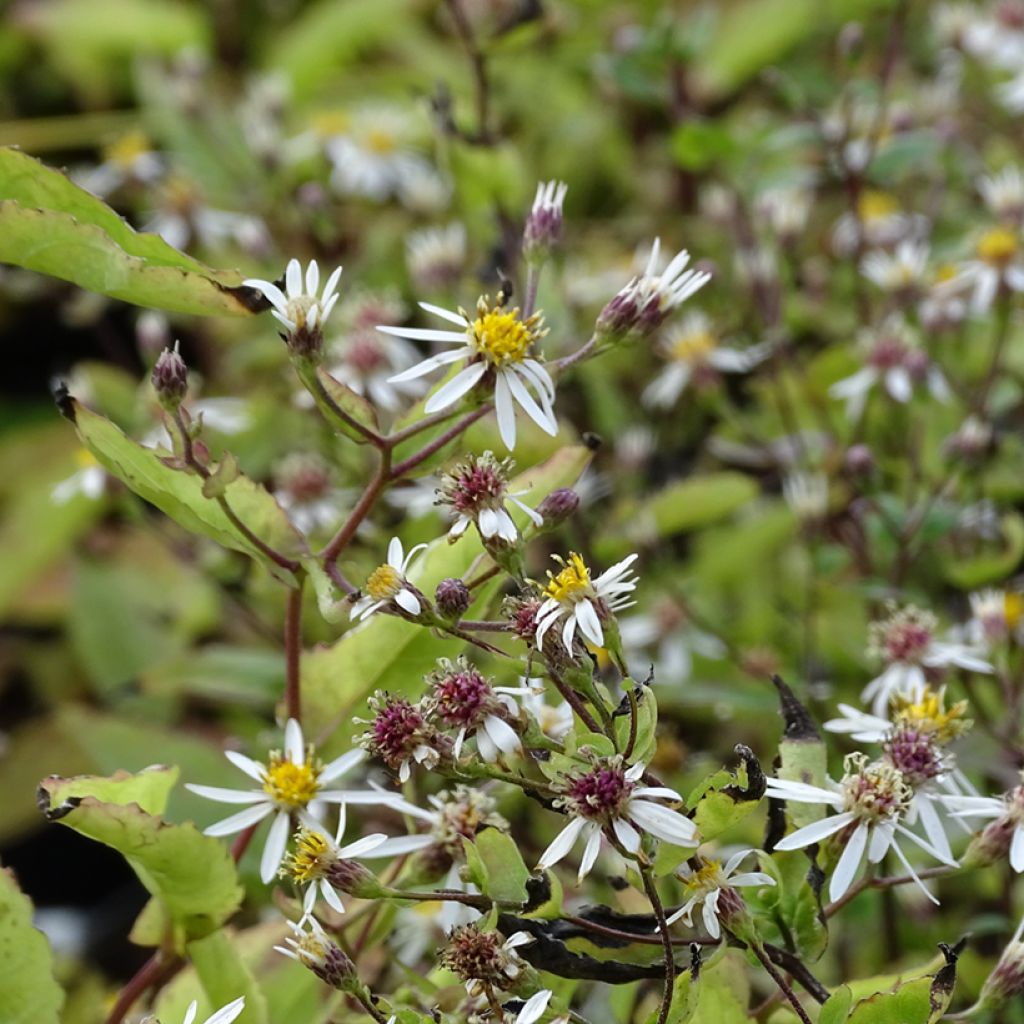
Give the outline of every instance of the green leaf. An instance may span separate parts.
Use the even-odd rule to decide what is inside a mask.
[[[693,819],[704,841],[714,838],[733,826],[757,808],[760,803],[760,795],[763,791],[763,775],[757,789],[758,797],[751,797],[745,792],[751,784],[748,773],[746,760],[742,762],[735,772],[723,769],[709,776],[690,793],[687,799],[688,806],[694,808]],[[743,747],[745,757],[752,758],[752,754]],[[752,762],[752,766],[757,774],[756,762]]]
[[[821,918],[820,900],[809,880],[814,866],[802,851],[775,852],[772,856],[759,854],[760,866],[776,880],[776,884],[751,891],[750,904],[759,909],[758,928],[765,941],[786,946],[793,945],[798,955],[809,961],[816,961],[824,952],[828,943],[828,931]]]
[[[334,645],[309,652],[302,660],[304,723],[314,734],[332,732],[332,744],[341,748],[359,727],[352,720],[363,711],[366,699],[378,688],[400,695],[420,696],[424,675],[430,671],[438,657],[454,655],[452,638],[438,637],[433,632],[390,615],[377,614],[361,625],[351,629]],[[442,578],[464,576],[482,551],[475,535],[469,532],[453,545],[442,537],[431,543],[412,571],[412,582],[428,596]],[[510,484],[510,490],[532,489],[539,495],[559,487],[572,486],[590,460],[590,452],[580,446],[562,449],[546,462],[519,475]],[[516,508],[509,512],[521,527],[526,515]]]
[[[723,123],[704,120],[687,120],[672,132],[669,142],[670,152],[677,164],[685,170],[694,171],[702,171],[714,164],[733,155],[738,147]]]
[[[179,777],[179,769],[174,766],[153,766],[135,774],[119,770],[109,777],[83,776],[65,779],[53,776],[46,780],[43,785],[51,817],[60,817],[58,813],[66,804],[69,809],[85,797],[93,797],[104,802],[122,805],[134,804],[149,815],[162,815],[166,809],[169,796]]]
[[[169,825],[134,802],[113,802],[118,799],[135,797],[136,791],[125,779],[116,777],[109,779],[84,777],[67,781],[52,777],[40,783],[41,806],[45,800],[48,815],[62,824],[117,850],[124,856],[148,892],[161,901],[171,923],[176,947],[184,939],[203,937],[220,926],[240,905],[243,893],[228,849],[218,840],[203,835],[193,824]],[[65,801],[64,794],[69,782],[76,790],[73,801]]]
[[[89,290],[138,305],[199,315],[247,315],[254,312],[252,290],[243,287],[240,273],[213,270],[168,245],[156,235],[138,233],[101,200],[70,181],[65,175],[14,149],[0,148],[0,261],[69,281]]]
[[[844,1024],[847,1020],[853,1000],[853,995],[850,989],[844,985],[834,990],[828,1000],[823,1004],[819,1013],[818,1024]]]
[[[630,761],[648,763],[654,755],[656,748],[656,731],[658,719],[657,701],[653,689],[648,686],[637,687],[636,734]],[[624,750],[628,744],[632,725],[630,716],[621,716],[616,719],[615,727],[619,750]],[[634,681],[627,678],[622,681],[622,689],[636,687]]]
[[[204,937],[190,942],[187,947],[187,954],[194,966],[208,1000],[212,1006],[219,1007],[245,995],[245,1009],[237,1019],[240,1024],[268,1024],[267,1002],[250,969],[243,961],[234,939],[222,928]]]
[[[379,428],[375,409],[366,399],[335,378],[322,367],[316,366],[307,360],[295,359],[293,364],[301,381],[328,422],[347,436],[360,443],[366,443],[367,438],[337,414],[337,408],[370,431],[377,432]]]
[[[525,903],[527,899],[526,885],[530,874],[516,843],[509,835],[495,828],[486,828],[475,836],[473,841],[487,875],[486,884],[480,887],[485,894],[495,900]]]
[[[219,503],[203,496],[203,480],[199,475],[170,467],[157,451],[143,446],[129,438],[110,421],[72,400],[75,425],[82,442],[108,471],[121,480],[135,493],[158,508],[189,531],[209,537],[227,547],[247,554],[264,565],[272,574],[286,582],[294,583],[294,575],[281,567],[261,551],[235,526]],[[305,544],[273,497],[266,489],[243,475],[226,486],[224,496],[235,515],[262,541],[286,557],[298,559],[306,553]]]
[[[689,972],[681,974],[677,979],[667,1024],[749,1024],[750,1019],[746,1009],[749,998],[746,979],[747,971],[742,956],[733,950],[705,965],[694,982]],[[648,1019],[648,1024],[653,1024],[658,1014],[657,1009]]]
[[[52,953],[44,935],[32,926],[32,902],[20,890],[11,871],[3,868],[0,872],[0,1019],[6,1024],[59,1024],[64,995],[53,975]]]
[[[848,1018],[849,1024],[928,1024],[932,1018],[931,993],[931,977],[923,977],[901,984],[894,992],[876,994],[858,1002]]]

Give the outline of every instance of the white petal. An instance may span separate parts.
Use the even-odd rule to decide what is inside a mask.
[[[571,653],[573,641],[577,624],[577,619],[574,611],[567,618],[563,625],[561,637],[563,645],[567,651]]]
[[[337,892],[326,879],[322,879],[320,885],[320,891],[325,901],[333,909],[339,913],[345,913],[344,905]]]
[[[498,371],[500,376],[504,377],[514,398],[535,423],[548,434],[552,436],[557,434],[557,423],[554,418],[547,410],[541,409],[513,368]]]
[[[628,803],[628,812],[631,819],[643,829],[657,837],[675,845],[686,846],[697,846],[697,829],[692,821],[676,811],[641,799],[631,798]]]
[[[543,1015],[552,996],[551,990],[544,989],[534,994],[527,1000],[515,1018],[515,1024],[535,1024]]]
[[[477,362],[471,364],[439,388],[427,401],[424,406],[424,412],[429,415],[442,410],[458,401],[474,387],[486,373],[487,367],[484,362]]]
[[[484,729],[490,738],[499,749],[507,754],[513,754],[521,748],[521,744],[518,734],[503,720],[494,715],[486,717],[483,724]]]
[[[321,299],[325,306],[325,318],[333,307],[332,299],[334,299],[336,289],[342,273],[343,268],[339,266],[331,273],[325,284]]]
[[[717,914],[717,907],[719,898],[721,893],[721,889],[715,889],[705,898],[702,914],[703,921],[706,929],[711,938],[719,939],[721,932]]]
[[[644,786],[633,790],[632,796],[636,798],[651,799],[665,799],[677,801],[681,801],[683,797],[677,792],[667,787],[650,787]],[[637,778],[641,777],[645,769],[643,764],[634,767],[631,771],[637,768],[641,769],[640,770]]]
[[[504,374],[499,372],[496,376],[495,383],[495,408],[500,437],[508,450],[514,450],[516,438],[516,427],[514,407],[507,381]]]
[[[289,719],[286,725],[285,734],[285,754],[292,763],[298,765],[304,763],[306,754],[303,734],[299,722],[295,719]]]
[[[273,812],[274,806],[269,801],[252,806],[204,829],[204,835],[217,837],[231,835],[240,832],[261,820]]]
[[[868,826],[862,821],[857,827],[843,849],[830,881],[829,892],[830,899],[834,901],[840,898],[851,885],[863,858],[868,839]]]
[[[266,771],[265,766],[246,756],[238,752],[230,750],[225,750],[225,755],[230,762],[254,780],[261,783],[264,781]]]
[[[352,768],[365,760],[366,752],[361,749],[356,749],[346,753],[331,761],[323,770],[319,780],[323,783],[331,782],[345,774]]]
[[[928,796],[922,793],[915,798],[914,805],[918,811],[926,834],[932,846],[941,853],[946,860],[952,860],[953,856],[947,835],[934,804]]]
[[[286,288],[289,298],[294,298],[302,294],[302,279],[301,268],[298,260],[293,258],[289,262],[286,269]]]
[[[1009,857],[1011,866],[1016,873],[1024,872],[1024,826],[1018,825],[1014,831],[1010,846]]]
[[[411,615],[418,616],[421,611],[421,606],[419,601],[415,594],[403,587],[395,597],[395,601],[400,607]]]
[[[205,798],[224,803],[247,804],[269,801],[268,794],[261,790],[246,791],[195,784],[186,784],[186,788],[190,791]]]
[[[589,822],[588,827],[590,831],[581,861],[577,877],[578,885],[590,873],[600,851],[602,836],[601,827],[594,822]]]
[[[211,1016],[206,1020],[205,1024],[230,1024],[241,1014],[244,1009],[245,1003],[245,997],[243,996],[226,1005]]]
[[[372,850],[363,854],[363,859],[389,858],[423,850],[434,845],[434,838],[428,834],[395,837],[387,840]]]
[[[466,318],[459,314],[429,303],[419,301],[418,305],[423,309],[433,314],[454,324],[464,327],[468,327],[469,323]]]
[[[572,820],[562,829],[538,860],[538,869],[545,869],[562,860],[570,851],[587,823],[587,819],[580,817]]]
[[[399,384],[407,382],[428,374],[441,367],[465,358],[467,353],[461,350],[455,350],[436,355],[420,362],[413,366],[401,372],[387,378],[388,383]]]
[[[266,884],[270,884],[274,879],[284,855],[289,835],[290,815],[285,811],[279,811],[270,828],[265,844],[261,860],[260,869],[261,880]]]
[[[834,834],[855,820],[855,814],[851,812],[845,812],[823,819],[803,827],[788,835],[774,845],[776,850],[790,850],[803,848],[830,836]]]
[[[626,819],[620,818],[615,818],[612,823],[613,829],[618,840],[627,851],[634,854],[639,851],[641,844],[641,836]]]
[[[604,637],[601,624],[593,605],[589,599],[585,598],[577,603],[575,610],[576,619],[580,630],[586,638],[599,647],[604,647]]]
[[[186,1012],[183,1024],[192,1024],[197,1014],[197,1001],[193,1000],[190,1004]]]
[[[386,325],[379,325],[375,329],[382,333],[411,340],[454,342],[465,343],[467,339],[465,333],[432,328],[421,328],[397,327]]]

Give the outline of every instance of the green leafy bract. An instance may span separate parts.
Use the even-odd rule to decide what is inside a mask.
[[[80,439],[104,467],[138,495],[151,503],[188,530],[208,537],[229,548],[248,554],[285,582],[294,583],[294,575],[279,566],[258,548],[233,524],[221,504],[203,495],[203,481],[198,475],[170,467],[156,450],[144,447],[128,437],[113,423],[72,400],[74,420]],[[265,488],[244,476],[239,476],[225,487],[224,496],[233,512],[257,537],[284,556],[297,559],[306,554],[304,541],[292,526],[283,510]]]

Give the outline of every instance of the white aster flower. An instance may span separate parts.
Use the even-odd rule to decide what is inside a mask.
[[[785,476],[782,483],[782,494],[788,506],[800,520],[806,523],[814,523],[822,521],[828,512],[829,490],[827,476],[820,472],[792,472]]]
[[[991,650],[1018,636],[1024,611],[1024,597],[1017,591],[990,589],[970,594],[971,618],[967,624],[965,634],[968,643]]]
[[[512,1019],[514,1024],[536,1024],[544,1014],[553,995],[551,990],[544,989],[535,993],[527,999]]]
[[[712,276],[709,272],[686,268],[690,259],[688,251],[682,249],[661,270],[660,239],[655,239],[646,265],[642,273],[634,278],[613,297],[600,314],[597,324],[598,333],[611,335],[648,334],[662,324],[672,312],[707,283]]]
[[[536,720],[539,728],[550,740],[561,741],[573,728],[573,713],[571,705],[564,700],[554,705],[547,703],[544,680],[536,677],[520,677],[521,686],[514,688],[495,687],[496,692],[502,692],[519,697],[523,708]]]
[[[784,245],[793,243],[802,235],[806,227],[813,201],[813,194],[809,187],[795,186],[780,186],[767,189],[758,195],[755,207],[757,212],[767,223],[770,229]]]
[[[319,289],[320,280],[318,263],[314,260],[310,261],[304,279],[298,259],[291,259],[287,265],[285,277],[286,293],[272,282],[260,279],[246,279],[242,284],[259,290],[273,306],[272,315],[291,332],[321,329],[338,301],[337,287],[342,271],[341,266],[335,269],[325,283],[321,293]]]
[[[1018,229],[1000,225],[990,229],[981,236],[976,247],[977,257],[960,265],[959,274],[942,286],[952,290],[970,285],[972,290],[970,306],[972,314],[980,316],[988,312],[996,298],[1002,292],[1024,292],[1024,261],[1020,249],[1020,238]]]
[[[901,316],[891,316],[877,330],[863,335],[861,341],[866,350],[864,366],[852,375],[837,382],[828,389],[832,397],[846,399],[846,414],[853,419],[859,418],[871,389],[880,385],[891,399],[905,405],[913,397],[915,386],[924,383],[933,398],[944,403],[950,401],[951,395],[948,383],[938,367],[917,344],[916,337]]]
[[[205,1020],[202,1024],[230,1024],[243,1012],[245,1005],[245,996],[236,999],[217,1010]],[[197,1015],[198,1003],[194,999],[187,1009],[182,1024],[193,1024]]]
[[[543,526],[543,517],[518,499],[527,491],[508,491],[508,479],[513,465],[510,459],[498,459],[489,451],[480,456],[471,455],[443,475],[437,491],[437,504],[450,507],[456,514],[448,533],[449,539],[454,540],[461,536],[471,523],[475,523],[483,540],[499,539],[514,545],[519,537],[518,529],[505,507],[505,500],[510,501],[523,512],[537,528]]]
[[[536,613],[536,646],[541,647],[547,631],[558,622],[564,619],[561,631],[562,644],[570,653],[577,632],[596,646],[603,647],[605,642],[601,619],[635,603],[627,597],[637,586],[630,567],[638,556],[634,553],[616,564],[592,581],[589,570],[579,554],[570,553],[568,560],[553,556],[562,567],[557,574],[548,573],[549,579],[543,591],[546,598]]]
[[[912,791],[897,768],[881,762],[869,762],[864,754],[852,754],[847,757],[845,764],[846,773],[839,784],[829,781],[827,788],[794,781],[772,778],[768,780],[767,796],[780,800],[831,806],[836,813],[796,830],[775,844],[775,849],[784,851],[804,848],[842,832],[842,850],[829,884],[829,898],[834,901],[842,897],[853,882],[866,855],[868,863],[878,863],[891,849],[930,900],[937,902],[918,877],[897,841],[897,835],[908,839],[937,859],[953,866],[957,865],[912,832],[902,823],[911,802]]]
[[[1015,164],[1009,164],[997,173],[981,176],[976,183],[979,192],[989,211],[996,219],[1018,224],[1024,214],[1024,175]]]
[[[449,330],[379,326],[381,332],[412,340],[433,341],[458,347],[427,358],[415,366],[390,378],[392,384],[415,379],[444,366],[466,360],[466,366],[430,396],[424,406],[426,415],[441,411],[457,403],[486,378],[493,383],[495,408],[500,435],[508,450],[514,449],[516,438],[515,405],[519,406],[542,430],[554,437],[558,428],[553,408],[554,384],[547,370],[533,355],[534,347],[546,333],[540,312],[522,319],[517,308],[508,310],[500,303],[492,306],[485,297],[478,301],[475,319],[462,309],[456,313],[422,302],[422,308],[459,327],[457,331]]]
[[[417,616],[422,612],[422,606],[417,592],[408,581],[407,576],[411,563],[419,552],[427,547],[426,543],[417,544],[405,555],[401,540],[395,536],[389,543],[387,561],[372,572],[366,582],[366,593],[353,604],[350,617],[361,620],[366,619],[380,609],[393,603],[410,615]]]
[[[994,830],[1001,841],[1006,842],[1011,868],[1018,873],[1024,872],[1024,783],[997,798],[973,795],[951,795],[942,797],[942,803],[951,810],[953,818],[991,820],[994,824],[988,828]]]
[[[923,696],[927,680],[925,669],[939,669],[953,666],[974,672],[991,673],[993,666],[981,657],[983,652],[972,646],[952,641],[941,641],[936,637],[937,621],[934,615],[911,605],[901,608],[891,605],[887,618],[870,624],[868,654],[885,662],[884,671],[868,684],[862,693],[862,699],[871,702],[873,714],[883,717],[893,697],[919,701]]]
[[[141,132],[130,132],[103,149],[101,162],[98,166],[79,169],[72,174],[72,179],[83,188],[101,197],[105,198],[128,181],[150,186],[163,174],[165,167],[163,158],[151,148],[150,140]]]
[[[833,247],[838,255],[850,256],[861,248],[884,248],[894,245],[901,240],[910,237],[920,237],[928,222],[922,217],[909,215],[901,210],[897,200],[888,193],[874,190],[864,190],[858,200],[856,213],[846,212],[837,220],[832,237]]]
[[[585,838],[585,846],[577,878],[578,884],[592,870],[600,849],[602,836],[607,831],[627,853],[636,855],[641,850],[642,831],[676,846],[694,847],[698,845],[697,828],[689,818],[657,801],[664,800],[682,802],[681,795],[669,788],[637,785],[647,768],[642,762],[625,769],[620,757],[605,761],[586,773],[571,780],[567,792],[559,801],[569,814],[571,819],[540,857],[537,869],[547,869],[565,858],[579,839]]]
[[[430,292],[447,289],[455,285],[461,277],[468,255],[466,226],[459,222],[454,222],[443,227],[429,227],[410,232],[406,237],[406,265],[413,282],[418,289]]]
[[[893,253],[882,250],[872,251],[865,256],[861,264],[861,270],[865,277],[883,291],[889,293],[907,293],[917,288],[923,281],[928,261],[930,250],[927,243],[906,239],[898,243]]]
[[[770,354],[771,345],[764,343],[741,349],[721,345],[706,314],[700,311],[692,311],[657,343],[656,350],[666,362],[666,366],[643,391],[642,398],[644,404],[654,408],[667,408],[675,404],[682,392],[692,383],[705,385],[718,379],[718,373],[745,373],[760,363]]]
[[[359,875],[366,870],[354,863],[355,859],[368,855],[388,838],[383,832],[370,834],[344,846],[340,843],[346,827],[346,807],[342,803],[339,809],[339,821],[335,837],[329,837],[316,820],[305,814],[301,815],[302,824],[296,835],[295,851],[285,858],[280,874],[292,880],[299,886],[307,886],[303,899],[303,914],[307,916],[313,914],[319,894],[329,906],[339,913],[344,913],[345,908],[337,892],[351,892],[358,887]]]
[[[731,908],[719,905],[723,897],[729,902],[729,890],[744,887],[775,885],[775,881],[770,875],[759,871],[735,873],[742,861],[755,851],[745,848],[733,854],[726,862],[724,868],[720,862],[704,860],[700,869],[695,871],[683,863],[675,874],[684,884],[687,898],[681,907],[666,918],[666,924],[671,925],[680,918],[688,925],[692,926],[692,914],[698,907],[702,907],[702,918],[707,934],[717,940],[721,935],[720,917]]]
[[[273,815],[273,820],[264,847],[260,867],[262,882],[269,884],[275,877],[286,849],[292,816],[306,810],[315,820],[320,818],[327,804],[349,803],[353,804],[382,803],[382,794],[370,791],[361,792],[322,788],[327,784],[334,782],[361,762],[366,757],[362,750],[351,751],[324,765],[316,758],[312,748],[305,745],[300,723],[290,718],[285,728],[284,751],[271,751],[268,765],[234,751],[224,751],[228,760],[257,783],[260,787],[240,790],[187,783],[186,788],[199,795],[219,802],[250,805],[244,810],[206,828],[204,834],[212,836],[228,836],[242,831]]]

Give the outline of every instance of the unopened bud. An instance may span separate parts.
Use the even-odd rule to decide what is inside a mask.
[[[465,582],[457,578],[445,578],[438,583],[435,593],[435,600],[438,611],[445,617],[454,620],[462,616],[469,607],[471,600],[471,594]]]
[[[559,488],[549,493],[538,506],[537,512],[543,518],[545,526],[550,528],[559,525],[575,513],[579,505],[580,500],[578,494],[570,488]]]
[[[336,860],[326,869],[324,877],[337,890],[360,899],[378,899],[386,892],[385,888],[374,874],[362,864],[352,859],[341,858]]]
[[[556,181],[539,183],[533,206],[525,224],[523,239],[523,252],[528,262],[541,262],[561,240],[563,221],[562,207],[568,186],[564,183]]]
[[[853,477],[867,477],[874,471],[875,465],[874,456],[869,446],[865,444],[854,444],[847,450],[844,460],[845,469]]]
[[[161,406],[169,412],[175,412],[184,398],[188,388],[188,372],[186,364],[180,355],[177,342],[173,350],[165,348],[157,360],[152,372],[151,381]]]
[[[285,940],[290,948],[278,946],[277,950],[298,961],[328,985],[340,991],[353,991],[362,988],[353,962],[326,933],[315,918],[305,918],[303,922],[290,924],[296,935]]]

